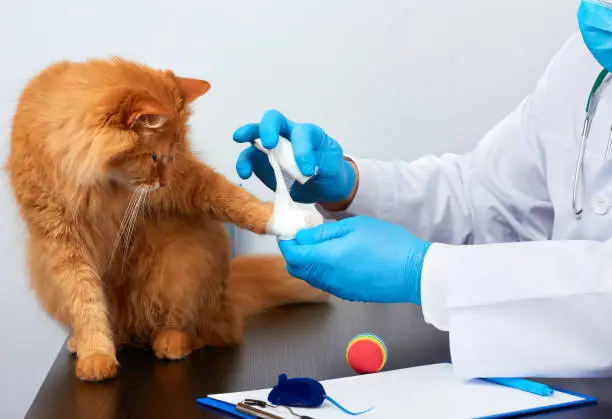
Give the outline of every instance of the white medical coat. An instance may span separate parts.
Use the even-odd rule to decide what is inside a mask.
[[[449,331],[452,360],[457,372],[464,377],[513,376],[587,377],[612,375],[612,160],[603,160],[612,121],[612,86],[603,90],[587,145],[584,165],[583,216],[577,220],[572,211],[573,177],[578,156],[587,97],[601,68],[576,33],[555,57],[531,94],[481,141],[473,151],[463,155],[428,156],[412,162],[385,162],[356,159],[360,174],[360,184],[355,198],[345,215],[368,215],[400,224],[423,239],[434,242],[426,257],[422,277],[422,306],[426,321],[440,329]]]

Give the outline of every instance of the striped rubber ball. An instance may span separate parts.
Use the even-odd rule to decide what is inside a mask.
[[[349,343],[346,350],[346,360],[350,367],[356,372],[360,374],[365,374],[379,372],[385,366],[387,359],[387,350],[383,341],[377,335],[366,333],[355,336]]]

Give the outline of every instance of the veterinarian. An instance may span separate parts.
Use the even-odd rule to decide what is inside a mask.
[[[346,300],[385,303],[412,303],[421,305],[426,321],[450,333],[452,359],[458,373],[465,376],[544,376],[587,377],[612,375],[612,132],[612,65],[612,0],[582,0],[578,14],[580,33],[572,37],[554,58],[532,92],[470,152],[462,155],[428,156],[412,162],[384,162],[344,157],[341,146],[317,126],[292,122],[276,111],[267,112],[259,124],[248,124],[234,133],[237,142],[249,142],[259,137],[266,148],[274,148],[279,134],[291,140],[298,165],[305,176],[316,174],[306,185],[295,184],[291,192],[295,201],[316,203],[326,217],[341,220],[299,232],[295,239],[279,243],[291,274]],[[237,169],[241,177],[248,178],[253,172],[270,187],[274,187],[273,173],[263,153],[250,146],[238,158]]]

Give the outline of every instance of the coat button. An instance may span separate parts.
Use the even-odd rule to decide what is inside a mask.
[[[594,198],[593,198],[592,202],[593,210],[597,215],[604,215],[609,211],[610,205],[610,201],[607,197],[603,196],[598,196]]]

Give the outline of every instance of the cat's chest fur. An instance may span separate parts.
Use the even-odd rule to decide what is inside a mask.
[[[78,225],[80,239],[89,254],[103,272],[108,270],[112,264],[119,262],[123,263],[123,259],[127,254],[134,234],[142,224],[147,222],[158,213],[154,200],[149,194],[140,194],[114,188],[100,188],[90,190],[82,196],[78,206]]]

